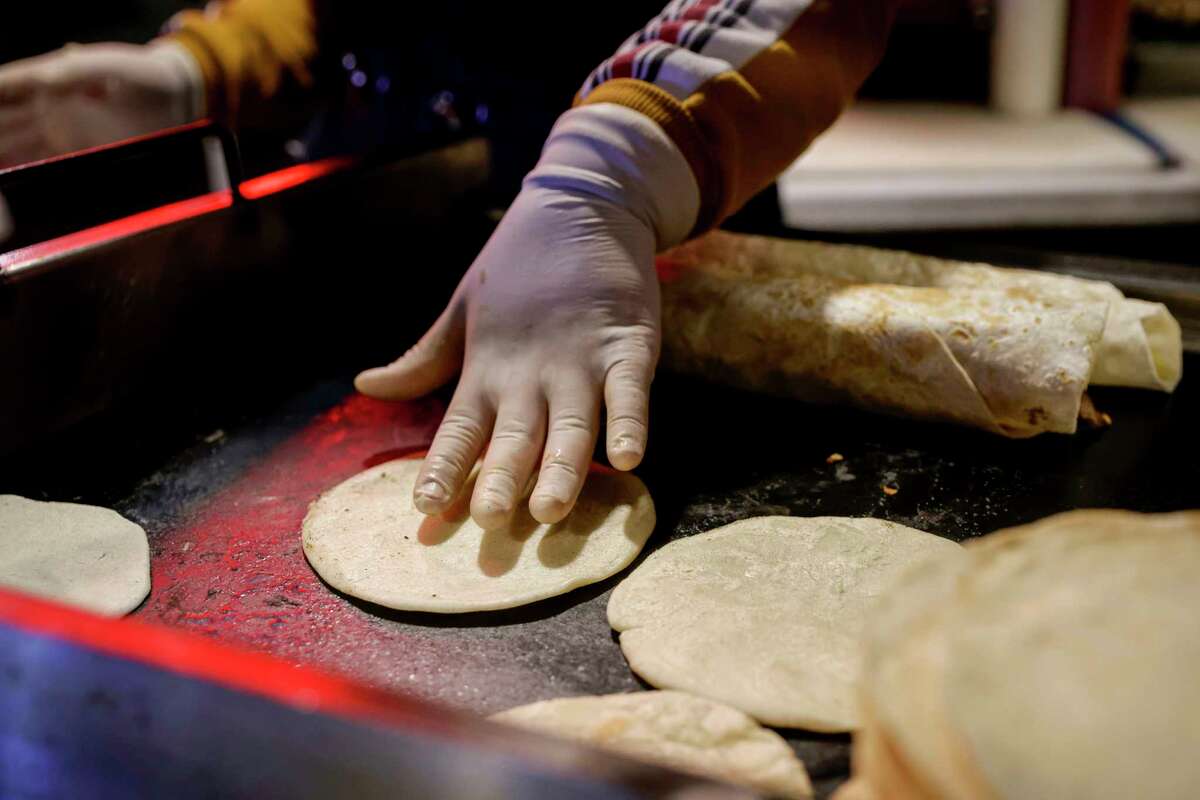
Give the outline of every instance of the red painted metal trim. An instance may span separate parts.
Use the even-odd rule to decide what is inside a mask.
[[[264,654],[238,649],[174,630],[129,619],[109,619],[35,597],[0,589],[0,623],[38,635],[65,641],[81,647],[263,697],[303,710],[385,723],[449,729],[448,724],[436,722],[422,703],[387,693],[304,666],[298,666]]]
[[[119,239],[230,207],[233,202],[232,191],[225,190],[170,204],[5,253],[0,253],[0,272],[21,266],[50,257],[61,255]],[[302,185],[346,168],[355,162],[348,158],[330,158],[281,170],[248,180],[239,185],[239,194],[248,199],[257,199]]]
[[[232,206],[232,193],[227,190],[222,192],[216,192],[163,206],[5,253],[0,254],[0,272],[49,257],[60,255],[115,240]]]
[[[304,184],[316,179],[344,169],[355,162],[351,158],[329,158],[313,162],[302,164],[246,180],[240,184],[239,191],[244,198],[253,200]]]
[[[23,170],[51,163],[61,162],[92,154],[134,146],[144,142],[174,136],[196,130],[210,127],[213,123],[207,119],[201,119],[184,125],[140,135],[79,150],[73,151],[26,163],[0,170],[0,174],[11,171]]]

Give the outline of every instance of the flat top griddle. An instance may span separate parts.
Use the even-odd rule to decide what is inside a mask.
[[[487,158],[466,143],[434,155],[329,179],[35,264],[20,275],[0,269],[0,350],[10,382],[0,395],[0,432],[27,445],[0,458],[0,492],[111,506],[148,529],[152,553],[152,593],[134,617],[329,670],[481,715],[550,697],[644,689],[628,668],[604,616],[608,594],[624,574],[558,598],[507,611],[464,615],[401,614],[347,598],[321,583],[304,559],[298,530],[308,506],[320,493],[367,467],[426,449],[444,410],[448,393],[405,404],[380,403],[354,394],[346,369],[394,358],[431,320],[489,231],[473,202],[459,206]],[[650,449],[639,473],[654,496],[659,522],[644,554],[670,541],[750,516],[775,514],[877,516],[959,540],[1081,506],[1163,511],[1200,506],[1196,374],[1200,356],[1188,354],[1183,383],[1173,396],[1133,390],[1094,390],[1095,403],[1116,420],[1110,429],[1012,442],[980,432],[744,393],[663,373],[653,389]],[[785,731],[825,796],[849,774],[849,738]],[[1111,264],[1117,275],[1153,281],[1130,288],[1195,311],[1192,272],[1149,273],[1143,263]],[[1030,266],[1100,269],[1106,264],[1089,257],[1084,264],[1034,261]],[[998,263],[1021,263],[996,251],[969,255]],[[920,251],[935,245],[924,239],[904,244]]]
[[[182,420],[172,437],[143,431],[134,418],[23,457],[19,468],[0,479],[0,491],[110,505],[145,526],[151,538],[153,590],[134,616],[333,670],[373,684],[483,714],[550,697],[644,689],[626,664],[604,614],[610,590],[627,572],[562,597],[507,611],[459,615],[400,613],[349,598],[325,586],[306,564],[298,530],[309,503],[323,491],[366,467],[427,448],[445,406],[445,394],[410,403],[384,404],[354,394],[347,375],[324,380],[250,413]],[[1200,440],[1196,381],[1186,377],[1174,396],[1131,390],[1093,390],[1093,398],[1115,418],[1112,428],[1013,442],[967,430],[749,394],[663,373],[654,384],[650,450],[639,472],[655,499],[659,523],[642,557],[667,542],[750,516],[774,514],[876,516],[960,540],[1078,507],[1120,507],[1146,512],[1195,507],[1200,496],[1200,468],[1188,449]],[[804,760],[822,797],[844,780],[849,770],[849,737],[782,731]],[[1187,355],[1185,374],[1200,369],[1200,356]],[[833,452],[844,460],[826,463]]]

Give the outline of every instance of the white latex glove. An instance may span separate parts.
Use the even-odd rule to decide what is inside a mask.
[[[110,43],[68,46],[54,52],[0,66],[0,168],[105,144],[192,121],[203,115],[203,78],[197,64],[181,45],[164,41],[142,46]]]
[[[698,190],[686,161],[658,126],[640,114],[620,106],[594,105],[568,112],[555,127],[537,168],[458,287],[446,310],[426,335],[396,363],[359,374],[355,386],[366,395],[395,400],[421,397],[462,372],[454,397],[429,452],[415,491],[415,505],[426,514],[442,513],[454,501],[481,452],[487,450],[470,505],[472,517],[485,529],[504,525],[524,497],[535,470],[538,476],[529,501],[530,514],[541,523],[555,523],[569,514],[584,482],[598,434],[601,397],[607,409],[607,454],[614,467],[629,471],[641,461],[647,443],[649,390],[659,351],[659,289],[653,263],[655,250],[683,240],[698,210]]]

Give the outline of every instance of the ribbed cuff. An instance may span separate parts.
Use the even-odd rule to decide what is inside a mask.
[[[591,91],[578,107],[585,108],[594,104],[616,104],[632,109],[654,121],[667,135],[683,155],[690,168],[700,192],[700,206],[692,234],[702,232],[713,224],[724,195],[721,175],[696,122],[679,100],[664,90],[648,82],[634,79],[620,78],[605,82]]]
[[[526,178],[527,185],[575,191],[593,195],[628,210],[655,232],[658,250],[666,249],[685,240],[695,226],[700,203],[699,188],[687,160],[664,130],[646,115],[623,105],[609,104],[589,104],[568,111],[559,119],[548,138],[537,166]]]

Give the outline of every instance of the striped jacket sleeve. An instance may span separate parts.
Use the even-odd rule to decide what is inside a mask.
[[[767,185],[836,119],[881,57],[898,0],[672,0],[667,7],[591,73],[577,96],[575,105],[614,104],[637,110],[659,124],[687,161],[701,193],[695,233],[717,224]]]

